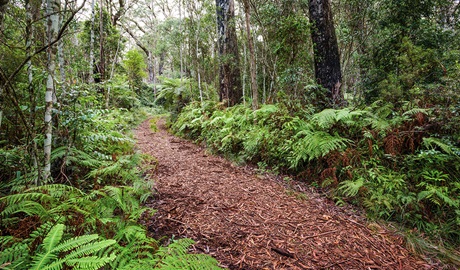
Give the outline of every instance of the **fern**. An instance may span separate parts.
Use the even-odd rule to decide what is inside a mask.
[[[115,240],[110,240],[94,241],[98,239],[98,235],[89,235],[72,238],[60,244],[59,244],[63,236],[65,227],[63,224],[56,224],[49,232],[44,239],[42,244],[39,248],[40,252],[32,257],[32,263],[29,269],[34,270],[47,270],[62,269],[63,265],[76,266],[79,268],[80,264],[87,266],[91,269],[97,269],[115,259],[115,255],[100,257],[91,255],[114,244]],[[58,259],[58,255],[62,252],[67,252],[71,252],[61,259]]]
[[[173,241],[169,246],[165,247],[161,247],[155,255],[155,265],[157,268],[174,270],[172,269],[222,269],[217,266],[217,261],[213,258],[209,256],[197,254],[188,254],[187,252],[190,245],[194,244],[193,240],[185,238]]]
[[[431,137],[429,138],[423,138],[423,142],[427,148],[428,147],[433,148],[438,147],[444,152],[447,154],[455,156],[458,158],[459,158],[458,153],[460,153],[460,149],[456,148],[457,147],[452,146],[445,142],[440,139],[439,139]]]
[[[311,117],[311,122],[319,127],[320,129],[327,130],[333,127],[334,124],[341,123],[347,125],[353,125],[357,123],[354,120],[355,117],[358,117],[366,113],[365,111],[355,110],[354,111],[348,108],[338,110],[334,109],[326,109],[316,114]]]
[[[55,247],[62,238],[65,226],[62,224],[58,224],[52,228],[43,241],[42,248],[44,249],[43,253],[36,254],[33,258],[33,263],[30,269],[33,270],[37,269],[38,270],[43,269],[49,262],[57,258],[56,250],[54,250]]]
[[[365,183],[363,178],[359,178],[355,180],[354,181],[350,180],[343,181],[340,185],[338,189],[342,194],[348,197],[353,197],[357,195],[360,190],[364,185],[364,183]]]
[[[291,168],[295,168],[299,165],[301,161],[310,161],[317,158],[322,157],[333,151],[342,150],[347,147],[347,145],[352,143],[352,141],[348,139],[341,137],[337,134],[333,135],[323,131],[313,131],[308,130],[299,132],[296,136],[297,142],[292,145],[292,149],[288,158],[291,164]]]

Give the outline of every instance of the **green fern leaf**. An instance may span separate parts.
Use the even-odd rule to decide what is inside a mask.
[[[58,256],[54,252],[54,247],[58,244],[62,237],[64,231],[65,225],[61,224],[57,224],[52,228],[43,241],[42,248],[44,249],[43,252],[38,254],[33,257],[33,264],[30,269],[33,270],[40,270],[44,268],[50,261],[54,260]]]
[[[116,259],[116,255],[112,253],[110,256],[105,256],[101,257],[95,256],[88,256],[80,258],[66,260],[66,264],[70,266],[74,266],[73,270],[74,269],[96,270],[113,261]],[[48,269],[43,269],[46,270]]]
[[[342,192],[345,196],[352,197],[356,196],[361,188],[362,187],[364,186],[364,181],[363,177],[358,179],[354,181],[350,180],[343,181],[338,189],[338,190]]]
[[[54,248],[55,253],[56,252],[65,252],[76,248],[77,247],[84,245],[95,240],[99,238],[100,237],[96,234],[91,234],[93,235],[86,235],[72,238],[65,241],[59,245]]]
[[[71,253],[65,257],[67,260],[79,258],[93,254],[116,243],[116,241],[111,239],[112,240],[104,240],[97,242],[87,244],[80,246]]]
[[[333,109],[326,109],[312,116],[312,121],[317,124],[320,128],[325,129],[329,129],[336,121],[336,114],[337,110]]]
[[[424,143],[426,147],[435,148],[436,146],[438,147],[444,152],[450,155],[456,155],[454,150],[458,150],[451,146],[441,140],[436,138],[431,137],[429,138],[423,138],[423,143]]]

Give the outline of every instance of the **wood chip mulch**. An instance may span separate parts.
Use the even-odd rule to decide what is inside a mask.
[[[187,237],[195,240],[194,252],[210,254],[217,259],[222,267],[232,269],[408,269],[446,269],[439,262],[427,261],[413,255],[403,247],[403,239],[384,227],[367,221],[357,212],[338,207],[332,202],[311,191],[306,190],[304,195],[285,187],[276,180],[276,176],[258,174],[246,167],[239,167],[220,157],[209,154],[202,147],[170,135],[164,127],[164,120],[158,122],[159,131],[153,132],[150,128],[150,122],[146,121],[135,131],[139,149],[158,158],[158,165],[153,175],[157,191],[156,198],[149,206],[158,210],[154,216],[143,221],[156,236],[165,236],[178,238]]]

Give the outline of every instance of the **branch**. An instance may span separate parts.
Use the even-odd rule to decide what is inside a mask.
[[[141,32],[145,34],[147,32],[138,24],[139,23],[134,20],[130,18],[128,18],[129,21],[133,23],[138,27]]]
[[[140,47],[148,57],[149,54],[149,50],[143,45],[129,28],[121,24],[119,24],[134,40],[136,43],[136,45]]]
[[[11,82],[14,78],[22,69],[27,63],[30,59],[31,59],[36,55],[46,50],[50,47],[59,42],[68,26],[71,22],[75,16],[84,6],[87,0],[83,0],[82,4],[77,9],[73,11],[71,15],[65,22],[58,33],[58,34],[55,40],[54,40],[48,44],[40,48],[32,54],[24,59],[24,60],[17,68],[6,80],[4,84],[5,85],[6,85]]]
[[[21,120],[29,137],[33,139],[32,134],[28,128],[30,126],[27,121],[25,116],[24,113],[20,107],[15,89],[14,87],[8,79],[7,81],[6,75],[1,67],[0,68],[0,78],[5,81],[4,86],[4,90],[5,88],[6,92],[12,101],[14,105],[17,110]]]
[[[124,0],[119,0],[119,8],[115,15],[113,17],[112,21],[113,25],[116,25],[118,20],[119,20],[119,18],[123,15],[125,3]]]

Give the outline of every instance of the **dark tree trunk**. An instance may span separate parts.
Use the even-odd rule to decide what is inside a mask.
[[[333,22],[333,18],[331,9],[330,0],[310,0],[309,9],[310,19],[313,24],[311,34],[314,47],[315,76],[318,83],[327,89],[327,99],[324,104],[327,106],[337,107],[345,105],[344,99],[341,87],[342,78],[340,64],[340,58],[338,49],[338,45]]]
[[[161,76],[164,72],[164,68],[166,53],[164,50],[160,55],[158,71],[159,76]]]
[[[2,29],[2,26],[4,14],[6,11],[7,5],[9,2],[9,0],[0,0],[0,29]]]
[[[218,35],[218,42],[220,63],[219,80],[220,87],[219,96],[220,100],[226,102],[228,106],[232,106],[240,102],[242,95],[242,91],[240,73],[238,48],[234,17],[234,0],[216,0]]]

